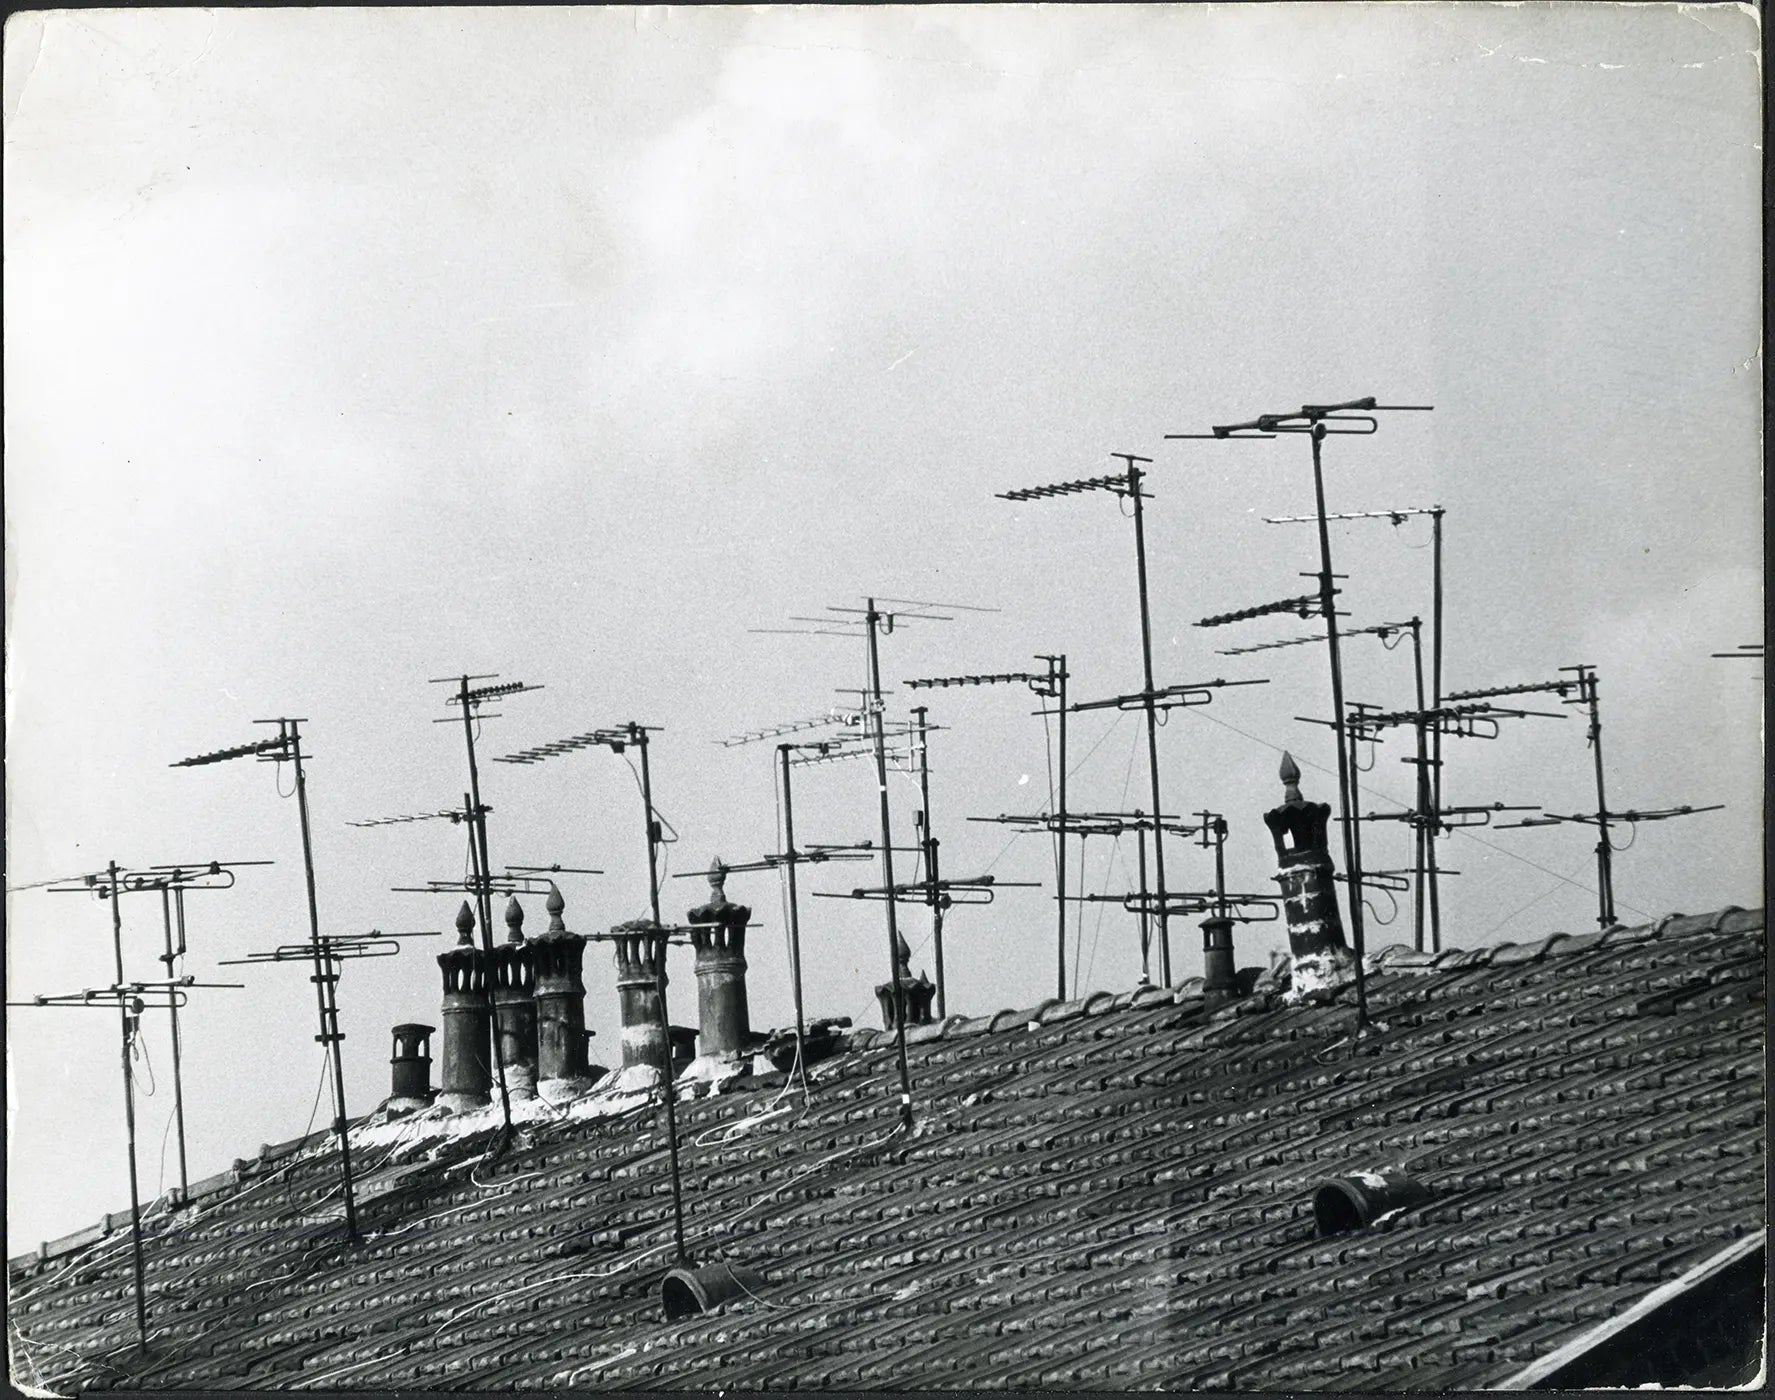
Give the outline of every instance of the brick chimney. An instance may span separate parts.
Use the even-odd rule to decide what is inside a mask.
[[[611,928],[615,949],[624,1070],[646,1065],[663,1074],[668,1072],[668,1033],[662,1019],[658,984],[664,979],[665,937],[651,920],[639,919]]]
[[[1334,990],[1355,979],[1354,956],[1346,944],[1336,894],[1333,863],[1327,847],[1329,804],[1305,802],[1300,793],[1300,769],[1285,751],[1279,773],[1285,788],[1283,804],[1263,814],[1274,840],[1280,871],[1276,877],[1282,892],[1292,956],[1291,995],[1296,998],[1317,992]]]
[[[921,973],[914,980],[910,967],[911,950],[902,936],[897,935],[897,953],[894,980],[878,985],[875,990],[880,1004],[884,1027],[891,1031],[897,1028],[895,987],[899,988],[908,1026],[927,1024],[932,1020],[931,1009],[936,987]]]
[[[483,1107],[490,1102],[490,1032],[486,966],[482,952],[474,943],[475,916],[468,902],[464,901],[455,922],[460,937],[456,946],[437,958],[443,975],[444,1060],[439,1101],[456,1113]]]
[[[430,1040],[435,1027],[418,1023],[405,1023],[392,1027],[393,1049],[391,1057],[391,1097],[385,1106],[391,1116],[399,1116],[424,1108],[432,1102]]]
[[[744,1052],[751,1038],[745,977],[747,964],[744,954],[746,928],[751,908],[729,902],[723,892],[727,869],[717,856],[709,871],[710,899],[687,913],[696,959],[699,999],[699,1057],[738,1056]]]
[[[589,1070],[582,972],[585,938],[567,931],[563,918],[564,900],[558,888],[551,883],[545,906],[550,918],[547,930],[529,944],[534,970],[538,1093],[551,1101],[572,1097],[593,1082]]]
[[[535,1098],[537,1074],[537,1015],[534,988],[535,975],[531,948],[523,934],[524,910],[515,896],[509,899],[504,916],[508,931],[506,941],[493,949],[489,982],[500,1042],[500,1054],[510,1097],[521,1099]]]

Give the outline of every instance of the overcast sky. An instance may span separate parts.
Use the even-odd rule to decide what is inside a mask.
[[[426,678],[469,670],[542,685],[484,725],[487,756],[631,718],[658,725],[653,777],[677,872],[777,848],[772,748],[714,741],[844,704],[863,673],[855,642],[749,632],[874,593],[1000,609],[897,630],[883,645],[886,678],[1024,669],[1038,651],[1068,654],[1079,700],[1140,685],[1131,525],[1101,493],[1013,506],[994,492],[1110,471],[1115,450],[1152,456],[1148,518],[1158,683],[1267,676],[1173,719],[1161,736],[1167,808],[1227,814],[1231,884],[1269,890],[1279,748],[1301,757],[1308,797],[1334,799],[1328,689],[1321,646],[1224,658],[1214,648],[1305,633],[1293,617],[1207,632],[1193,620],[1307,590],[1312,530],[1261,521],[1312,509],[1308,444],[1165,442],[1165,433],[1361,394],[1436,407],[1326,447],[1330,508],[1447,507],[1447,688],[1543,680],[1577,661],[1600,668],[1611,805],[1728,804],[1726,811],[1641,828],[1615,879],[1623,919],[1761,903],[1761,666],[1709,655],[1761,636],[1758,30],[1735,7],[1345,5],[1082,8],[96,11],[14,15],[5,32],[8,882],[187,859],[276,859],[228,893],[191,896],[191,970],[306,935],[296,814],[265,765],[169,770],[182,755],[248,741],[260,716],[307,717],[321,915],[329,930],[449,928],[457,902],[389,890],[462,872],[462,833],[445,822],[358,831],[347,820],[451,806],[467,786],[461,739]],[[1044,841],[964,819],[1044,806],[1049,760],[1026,690],[930,691],[934,815],[947,873],[1049,882],[951,915],[946,943],[952,1011],[1033,1005],[1053,992],[1052,860]],[[9,1255],[128,1205],[115,1025],[108,1017],[31,1009],[9,1015]],[[284,967],[195,999],[184,1024],[193,1175],[303,1131],[322,1072],[306,975]],[[533,768],[485,766],[494,861],[603,866],[605,877],[564,882],[571,928],[598,931],[647,908],[639,797],[620,759],[598,750]],[[1595,925],[1591,839],[1571,828],[1458,835],[1442,843],[1446,939],[1465,946]],[[1449,745],[1445,800],[1594,807],[1589,753],[1576,714]],[[35,890],[8,897],[8,996],[75,990],[112,980],[107,906]],[[438,1018],[437,948],[417,945],[342,982],[350,1108],[365,1112],[387,1093],[388,1026]],[[804,899],[808,1010],[872,1023],[885,963],[880,906]],[[1332,532],[1353,626],[1429,614],[1428,525],[1359,521]],[[1087,713],[1073,724],[1076,808],[1146,804],[1138,719]],[[856,761],[797,770],[801,840],[872,838],[874,782]],[[775,877],[729,882],[758,912],[750,955],[754,1023],[791,1022]],[[165,1018],[146,1037],[141,1130],[145,1195],[176,1183]],[[1133,920],[1092,905],[1078,928],[1077,985],[1122,990],[1141,972]],[[1352,699],[1409,705],[1410,654],[1356,638],[1346,653]],[[612,968],[594,947],[587,974],[595,1059],[619,1054]],[[125,903],[128,975],[159,976],[159,909]],[[1363,779],[1369,807],[1398,811],[1412,794],[1397,738]],[[1085,844],[1086,888],[1131,888],[1131,849]],[[1403,825],[1370,830],[1370,864],[1410,862]],[[1275,924],[1238,931],[1242,966],[1286,944]],[[1204,887],[1207,856],[1171,845],[1171,884]],[[876,878],[860,865],[810,873],[806,887],[838,891]],[[1178,977],[1201,969],[1194,921],[1173,928]],[[691,962],[673,963],[675,1020],[695,1021]],[[915,780],[895,778],[896,836],[910,842]],[[1371,947],[1410,937],[1410,908],[1369,933]],[[701,902],[701,882],[670,882],[668,911]],[[904,920],[929,971],[923,912]]]

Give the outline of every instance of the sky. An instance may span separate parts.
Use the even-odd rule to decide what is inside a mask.
[[[1762,903],[1761,665],[1710,655],[1761,638],[1759,47],[1755,16],[1734,6],[1236,5],[1205,6],[70,11],[12,15],[4,49],[8,998],[102,986],[114,978],[108,905],[20,885],[104,868],[214,859],[276,861],[190,903],[188,973],[245,987],[195,993],[181,1023],[192,1178],[326,1121],[310,989],[300,968],[217,968],[218,961],[307,936],[300,840],[287,772],[243,763],[174,770],[175,759],[255,739],[260,717],[304,717],[320,918],[329,932],[450,930],[458,899],[393,889],[463,875],[463,832],[445,821],[361,830],[347,821],[449,808],[467,787],[463,739],[430,678],[480,672],[535,685],[482,724],[481,758],[629,719],[660,727],[650,752],[671,877],[780,849],[774,747],[720,739],[853,704],[865,661],[857,639],[761,632],[872,595],[959,605],[881,640],[890,719],[929,705],[931,806],[945,873],[1044,883],[950,912],[944,943],[950,1011],[979,1015],[1054,995],[1052,848],[975,818],[1044,808],[1054,737],[1023,687],[908,691],[910,678],[1023,670],[1063,651],[1080,701],[1141,686],[1132,525],[1107,493],[1011,504],[994,493],[1115,470],[1114,451],[1150,456],[1146,523],[1157,683],[1266,678],[1174,715],[1159,735],[1166,809],[1225,813],[1229,886],[1270,891],[1280,750],[1299,757],[1309,799],[1336,798],[1323,646],[1223,657],[1217,649],[1306,633],[1293,616],[1201,630],[1196,619],[1308,591],[1313,530],[1263,521],[1313,509],[1308,444],[1167,441],[1166,434],[1359,395],[1433,407],[1325,447],[1329,510],[1445,507],[1445,688],[1540,682],[1579,662],[1599,669],[1610,806],[1726,808],[1641,828],[1614,866],[1623,920]],[[16,1008],[8,1014],[8,1255],[128,1207],[119,1047],[110,1017]],[[493,861],[602,868],[561,880],[569,928],[597,933],[648,908],[640,798],[623,758],[598,749],[527,768],[482,762]],[[1464,832],[1442,841],[1444,941],[1467,947],[1595,926],[1593,838],[1564,827]],[[1583,721],[1570,711],[1446,745],[1445,802],[1595,807]],[[881,904],[816,897],[880,880],[868,865],[803,872],[807,1012],[873,1024],[887,957]],[[351,1112],[385,1097],[390,1025],[439,1019],[438,939],[350,967],[340,987]],[[1351,626],[1430,616],[1428,524],[1338,523],[1330,535]],[[1099,711],[1073,717],[1068,764],[1074,810],[1148,806],[1139,717]],[[854,843],[877,835],[870,765],[852,760],[795,770],[796,839]],[[773,875],[735,874],[727,894],[754,907],[749,983],[755,1027],[792,1024],[781,887]],[[1126,990],[1142,975],[1136,921],[1103,902],[1075,908],[1067,933],[1072,988]],[[139,1136],[145,1197],[177,1184],[166,1017],[143,1033]],[[1410,647],[1346,644],[1347,695],[1394,709],[1411,704]],[[594,944],[586,968],[594,1060],[619,1054],[613,966]],[[1410,805],[1409,743],[1390,738],[1362,779],[1365,811]],[[160,976],[158,901],[124,901],[127,977]],[[1083,842],[1083,889],[1132,889],[1132,843]],[[1411,911],[1376,895],[1368,946],[1411,939]],[[1168,883],[1205,888],[1207,853],[1169,841]],[[1368,864],[1410,862],[1402,823],[1367,831]],[[1287,946],[1277,923],[1236,930],[1240,966]],[[917,778],[890,778],[896,841],[912,842]],[[1173,923],[1174,976],[1200,973],[1197,921]],[[674,1020],[694,1022],[690,955],[673,954]],[[915,968],[932,970],[926,911],[906,909]],[[666,879],[669,918],[706,897],[701,880]]]

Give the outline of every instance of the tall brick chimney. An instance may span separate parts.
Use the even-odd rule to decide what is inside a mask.
[[[642,1065],[650,1066],[662,1075],[669,1072],[669,1043],[657,986],[664,977],[665,937],[650,919],[637,919],[610,929],[615,943],[617,982],[622,1028],[623,1069],[627,1070]]]
[[[696,959],[699,999],[699,1056],[741,1056],[751,1038],[745,977],[747,964],[744,954],[746,928],[751,912],[749,907],[730,903],[723,892],[727,869],[717,856],[709,871],[710,899],[687,913]]]
[[[894,1030],[897,1026],[895,989],[898,984],[907,1026],[927,1024],[932,1020],[931,1008],[936,988],[922,972],[914,980],[910,967],[911,951],[903,936],[898,936],[894,981],[877,985],[876,990],[885,1029]]]
[[[551,883],[545,906],[550,918],[547,930],[530,944],[535,976],[538,1093],[551,1101],[572,1097],[593,1082],[589,1071],[582,971],[585,938],[567,931],[563,918],[564,900],[558,888]]]
[[[487,971],[482,951],[474,944],[475,915],[468,902],[464,900],[456,920],[459,936],[458,945],[438,957],[443,979],[444,1060],[438,1101],[458,1113],[484,1106],[490,1102],[491,1057]]]
[[[1277,879],[1282,892],[1292,955],[1292,995],[1296,997],[1337,988],[1355,979],[1354,956],[1346,944],[1337,900],[1333,863],[1327,847],[1329,804],[1305,802],[1300,793],[1300,769],[1285,751],[1279,773],[1285,788],[1283,804],[1263,814],[1274,841],[1280,869]]]
[[[509,899],[504,916],[508,931],[506,941],[494,948],[489,981],[500,1045],[500,1061],[504,1069],[508,1094],[517,1099],[535,1098],[537,1074],[537,1019],[532,951],[523,934],[524,910],[515,896]]]

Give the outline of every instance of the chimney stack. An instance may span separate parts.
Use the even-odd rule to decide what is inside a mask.
[[[628,1070],[645,1064],[663,1075],[670,1072],[667,1031],[663,1021],[658,986],[665,977],[666,936],[651,919],[638,919],[613,927],[622,1033],[623,1069]]]
[[[907,1026],[927,1024],[932,1021],[931,1008],[936,988],[922,973],[914,980],[910,967],[911,951],[903,936],[897,935],[897,953],[894,980],[876,986],[876,992],[882,1013],[884,1027],[891,1031],[897,1028],[895,987],[899,988]]]
[[[699,1056],[741,1056],[751,1038],[745,977],[747,965],[744,953],[746,926],[751,914],[750,907],[730,903],[723,892],[727,869],[717,856],[709,870],[710,897],[707,903],[688,912],[692,942],[695,950],[699,997]]]
[[[551,881],[545,907],[549,915],[549,928],[530,944],[534,974],[538,1094],[553,1102],[573,1096],[592,1082],[588,1067],[582,968],[585,938],[568,932],[563,920],[564,898]]]
[[[537,1013],[534,989],[535,975],[531,949],[522,932],[524,912],[515,895],[509,899],[504,915],[508,931],[506,942],[494,948],[490,975],[491,994],[508,1092],[515,1099],[535,1098],[537,1074]]]
[[[444,1062],[439,1100],[454,1112],[465,1112],[490,1103],[490,1035],[486,964],[482,952],[474,943],[475,914],[466,900],[457,915],[458,945],[437,958],[443,975]]]
[[[1238,991],[1232,935],[1234,920],[1224,917],[1210,917],[1201,924],[1204,941],[1204,992],[1210,1005],[1218,1005],[1235,997]]]
[[[1332,991],[1355,979],[1354,956],[1346,944],[1336,894],[1334,866],[1326,844],[1330,805],[1306,802],[1299,791],[1300,771],[1291,755],[1285,752],[1279,773],[1285,788],[1283,804],[1263,814],[1274,840],[1280,871],[1276,879],[1281,887],[1292,955],[1291,995],[1296,998],[1317,992]]]
[[[391,1060],[391,1096],[386,1106],[390,1116],[400,1116],[429,1106],[433,1097],[430,1081],[430,1037],[436,1028],[426,1024],[406,1023],[392,1027],[393,1049]]]

